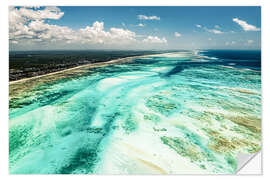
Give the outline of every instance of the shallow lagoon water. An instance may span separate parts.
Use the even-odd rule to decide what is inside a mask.
[[[84,73],[79,75],[74,74],[58,79],[23,87],[23,92],[11,94],[10,102],[9,141],[10,153],[9,157],[11,174],[65,174],[69,173],[76,174],[182,174],[193,173],[206,174],[213,173],[228,174],[235,173],[237,169],[237,153],[255,153],[261,149],[261,84],[260,59],[252,58],[247,59],[244,52],[238,56],[234,55],[231,59],[227,56],[222,56],[216,52],[207,51],[203,52],[185,51],[176,53],[164,54],[135,58],[129,62],[87,69]]]

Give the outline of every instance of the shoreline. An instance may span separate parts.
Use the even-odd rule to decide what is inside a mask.
[[[89,64],[80,65],[75,67],[69,68],[62,70],[45,74],[32,77],[24,78],[17,80],[13,81],[9,81],[9,85],[11,85],[23,82],[30,80],[36,79],[52,75],[70,71],[82,68],[91,68],[103,66],[109,65],[117,63],[126,62],[131,60],[135,58],[139,58],[152,57],[162,55],[169,55],[177,53],[183,53],[180,51],[176,52],[171,52],[155,54],[142,55],[136,56],[127,57],[114,59],[111,60],[106,62],[102,62]]]
[[[9,85],[15,84],[26,81],[40,78],[52,75],[57,74],[74,70],[82,68],[92,68],[102,66],[109,65],[122,62],[126,62],[131,60],[135,58],[141,58],[149,56],[152,56],[150,55],[142,55],[140,56],[136,56],[121,58],[111,60],[106,62],[102,62],[89,64],[80,65],[75,67],[69,68],[62,70],[50,73],[45,74],[32,77],[19,79],[20,80],[10,81],[9,80]]]
[[[115,64],[121,64],[125,63],[130,62],[137,58],[146,58],[146,59],[153,56],[154,55],[159,55],[161,56],[165,54],[172,54],[170,53],[160,53],[158,54],[152,54],[133,56],[122,58],[118,58],[105,62],[94,63],[90,64],[86,64],[66,69],[55,72],[45,74],[27,78],[20,79],[15,81],[9,81],[9,99],[15,98],[21,95],[26,95],[30,92],[32,88],[39,84],[42,84],[46,82],[50,82],[56,80],[72,76],[72,74],[76,75],[77,74],[79,75],[84,73],[88,71],[88,69],[99,67],[102,67]],[[178,53],[180,52],[175,52]]]

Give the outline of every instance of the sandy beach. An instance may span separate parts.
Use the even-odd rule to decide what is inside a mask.
[[[44,74],[45,75],[40,75],[28,78],[24,78],[22,79],[9,82],[10,85],[15,84],[21,82],[23,82],[36,79],[43,77],[49,76],[65,72],[70,72],[74,70],[82,69],[87,68],[91,68],[103,66],[109,65],[117,63],[121,63],[130,61],[135,58],[144,58],[153,55],[144,55],[140,56],[135,56],[123,58],[120,58],[105,62],[95,63],[87,64],[78,66],[71,68],[70,68],[63,70],[50,73]]]

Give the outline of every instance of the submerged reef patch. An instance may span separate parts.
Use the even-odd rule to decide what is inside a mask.
[[[238,60],[219,59],[216,55],[209,62],[197,52],[189,51],[156,55],[143,58],[132,58],[119,64],[103,64],[98,67],[85,66],[28,80],[23,80],[10,84],[9,111],[9,169],[11,174],[149,174],[153,173],[164,174],[198,173],[233,174],[237,170],[237,153],[255,153],[261,150],[261,73],[253,59],[247,66],[255,71],[244,71]],[[236,65],[232,68],[224,67],[228,62]]]

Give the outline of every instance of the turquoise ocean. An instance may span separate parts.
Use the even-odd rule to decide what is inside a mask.
[[[183,51],[138,57],[134,57],[131,61],[90,68],[74,73],[62,73],[62,78],[57,78],[58,74],[50,75],[54,78],[41,82],[44,77],[40,77],[39,83],[34,79],[17,83],[10,84],[9,117],[9,169],[11,174],[213,174],[231,174],[237,172],[237,154],[242,153],[257,153],[261,148],[261,62],[260,51],[204,50],[206,51]]]

